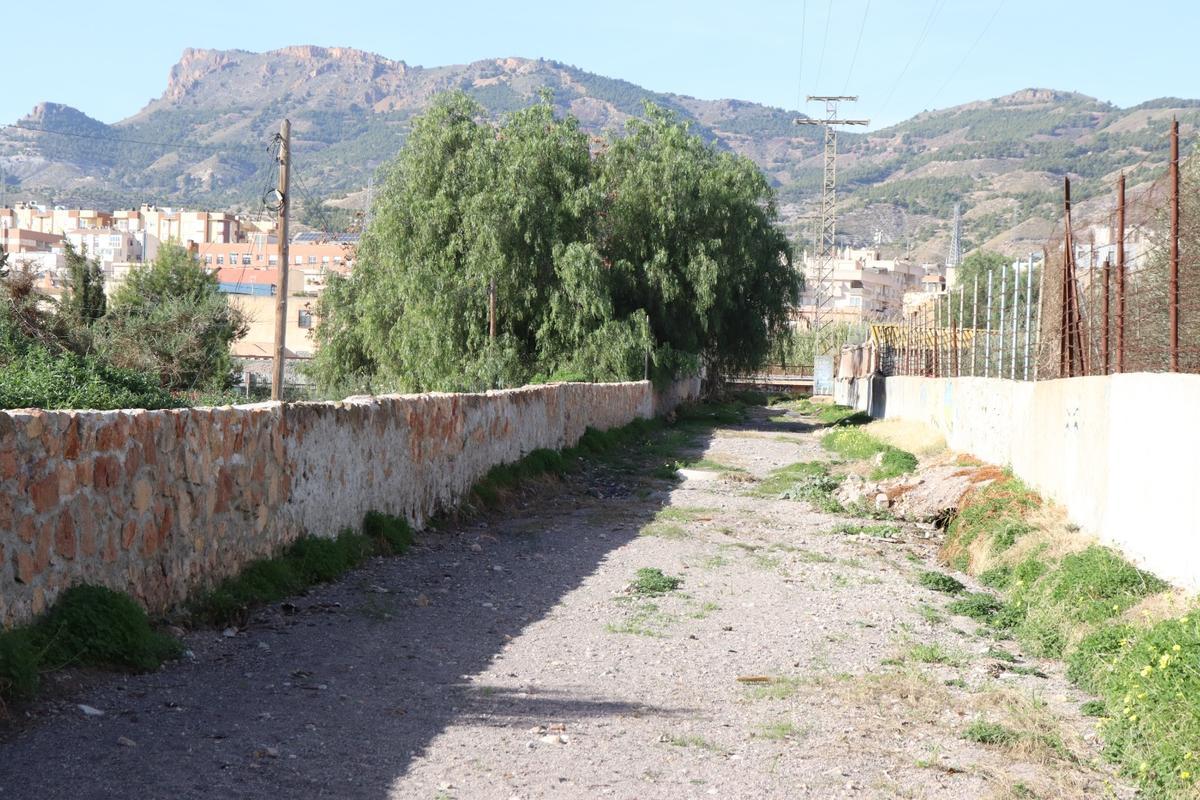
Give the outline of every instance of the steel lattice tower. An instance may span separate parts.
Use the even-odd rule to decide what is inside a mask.
[[[956,267],[961,266],[962,260],[962,228],[961,203],[955,203],[952,231],[949,251],[947,256],[946,267]]]
[[[821,210],[817,241],[815,285],[812,289],[813,307],[812,329],[817,332],[818,349],[824,354],[830,347],[823,334],[830,322],[830,307],[832,300],[833,263],[836,253],[836,185],[837,125],[868,125],[870,120],[840,120],[837,113],[839,102],[857,102],[857,96],[807,96],[807,102],[825,102],[826,112],[824,119],[799,119],[794,122],[799,125],[819,125],[823,127],[824,137],[824,156]]]

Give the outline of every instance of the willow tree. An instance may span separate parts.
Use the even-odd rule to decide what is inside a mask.
[[[795,285],[786,241],[775,225],[774,198],[763,176],[747,161],[715,152],[673,119],[656,111],[595,158],[575,117],[556,117],[548,97],[493,124],[483,120],[483,109],[460,92],[442,96],[417,120],[380,193],[352,276],[332,282],[319,304],[318,352],[312,372],[326,391],[475,389],[518,384],[537,376],[565,375],[594,380],[641,378],[648,354],[666,375],[702,355],[720,369],[752,365],[766,350],[769,330],[779,327]],[[495,332],[490,324],[489,300],[494,294]]]
[[[772,337],[785,328],[787,309],[800,289],[800,279],[793,268],[791,245],[779,227],[774,193],[761,171],[747,158],[715,150],[670,113],[650,105],[645,119],[631,120],[625,137],[616,139],[599,163],[599,183],[605,198],[599,247],[613,271],[616,313],[644,308],[662,361],[678,361],[681,354],[702,357],[711,371],[721,374],[759,368],[769,354]]]

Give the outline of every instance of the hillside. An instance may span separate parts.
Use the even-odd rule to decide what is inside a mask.
[[[16,124],[53,131],[0,129],[0,166],[8,182],[8,196],[47,202],[115,206],[145,202],[253,209],[273,179],[267,144],[283,115],[292,119],[295,160],[302,202],[356,205],[369,176],[400,148],[411,120],[441,91],[464,90],[497,116],[533,101],[544,87],[552,92],[556,106],[577,116],[592,133],[618,129],[649,100],[674,110],[709,140],[754,159],[778,187],[786,218],[798,235],[807,229],[820,179],[819,130],[793,126],[797,113],[738,100],[705,100],[649,90],[554,61],[510,58],[426,69],[354,49],[300,46],[269,52],[188,50],[170,71],[165,92],[135,115],[110,127],[68,106],[44,103]],[[1069,171],[1081,180],[1075,192],[1082,198],[1102,190],[1116,171],[1146,159],[1135,180],[1165,161],[1165,130],[1171,116],[1178,113],[1189,134],[1200,120],[1198,101],[1160,100],[1124,110],[1078,94],[1028,89],[1010,96],[922,114],[886,130],[842,137],[842,233],[855,242],[877,237],[899,249],[910,245],[917,256],[936,257],[945,248],[945,233],[954,201],[963,201],[969,243],[991,242],[1019,253],[1029,248],[1019,232],[1046,227],[1026,222],[1054,219],[1061,176]],[[164,149],[158,142],[190,145]]]

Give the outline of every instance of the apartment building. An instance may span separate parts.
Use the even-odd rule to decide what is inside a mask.
[[[143,247],[134,234],[114,228],[96,228],[66,231],[65,238],[77,252],[86,252],[87,256],[99,262],[106,272],[110,271],[113,264],[143,261]]]
[[[857,249],[846,247],[838,251],[830,266],[829,296],[823,312],[834,321],[855,322],[883,320],[898,317],[902,312],[906,292],[919,290],[927,273],[926,268],[913,262],[895,259],[883,259],[878,251],[870,248]],[[809,318],[815,312],[816,292],[819,271],[816,257],[806,251],[802,260],[806,281],[806,289],[801,298],[798,309],[800,317]]]

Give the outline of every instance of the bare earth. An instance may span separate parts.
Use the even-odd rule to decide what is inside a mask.
[[[1079,798],[1132,797],[1099,758],[1094,722],[1078,710],[1087,697],[1070,687],[1058,665],[1024,658],[1015,642],[997,642],[969,619],[945,615],[946,596],[919,587],[915,576],[934,565],[934,532],[910,525],[887,539],[829,532],[846,518],[815,512],[806,503],[753,497],[751,478],[793,462],[828,458],[804,417],[771,420],[760,410],[751,422],[697,437],[695,453],[745,473],[695,472],[675,487],[633,471],[599,465],[524,493],[508,513],[423,534],[414,550],[402,558],[377,559],[338,582],[258,613],[245,630],[188,634],[192,656],[150,675],[89,678],[75,697],[42,701],[0,739],[0,798],[673,798]],[[636,597],[627,589],[642,566],[683,577],[681,589],[661,597]],[[962,736],[976,719],[999,723],[1022,734],[1017,741],[981,745]],[[993,647],[1020,657],[1014,665],[988,653]],[[936,644],[932,664],[912,647]],[[105,712],[86,716],[78,702]]]

